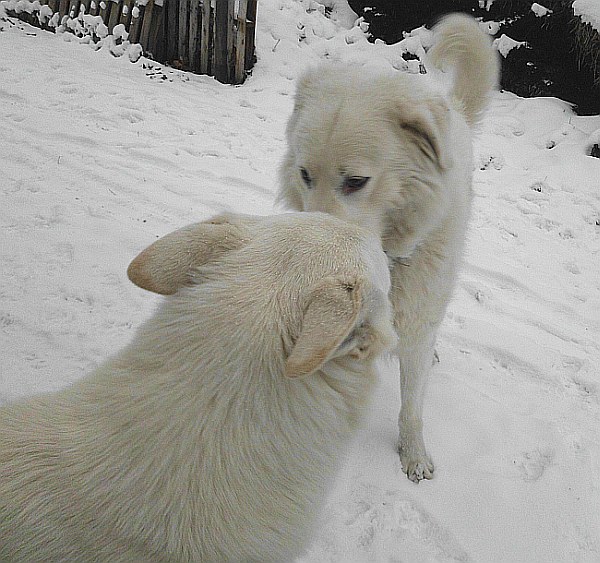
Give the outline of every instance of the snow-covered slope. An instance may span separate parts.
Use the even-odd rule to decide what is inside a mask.
[[[576,117],[565,103],[552,99],[523,100],[505,93],[496,95],[476,145],[475,202],[465,266],[437,345],[440,361],[433,369],[426,402],[425,433],[437,467],[435,480],[415,486],[402,474],[394,447],[399,394],[395,364],[384,364],[378,397],[328,505],[322,529],[302,563],[471,561],[478,562],[600,562],[600,160],[585,155],[591,141],[597,142],[600,117]],[[340,29],[309,1],[263,0],[259,3],[258,62],[252,77],[241,87],[224,86],[212,80],[160,67],[143,59],[135,64],[17,22],[0,22],[0,400],[5,402],[24,395],[59,388],[80,377],[122,345],[154,307],[156,299],[129,284],[125,268],[138,251],[159,235],[222,210],[272,214],[277,165],[282,155],[285,122],[291,110],[294,81],[301,69],[326,57],[392,70],[407,68],[401,57],[403,49],[420,50],[425,32],[399,46],[370,45],[360,28]]]

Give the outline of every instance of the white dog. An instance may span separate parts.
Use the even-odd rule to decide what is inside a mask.
[[[374,358],[396,342],[388,296],[390,285],[388,261],[376,237],[323,213],[258,218],[226,215],[179,230],[155,242],[131,263],[128,273],[133,282],[148,290],[170,295],[122,352],[74,385],[56,393],[39,396],[0,408],[0,561],[37,562],[197,562],[288,561],[300,554],[310,537],[329,484],[375,382]]]
[[[280,173],[280,201],[295,210],[325,212],[366,228],[380,237],[387,255],[393,259],[391,300],[395,311],[395,325],[398,332],[402,403],[399,419],[400,431],[398,445],[403,468],[413,482],[432,477],[433,467],[422,438],[422,406],[426,377],[432,363],[436,333],[451,295],[462,250],[471,204],[472,130],[479,120],[498,75],[497,57],[486,37],[471,17],[451,14],[435,27],[434,44],[428,55],[436,67],[453,67],[453,84],[449,95],[423,78],[406,74],[378,75],[345,65],[329,63],[306,73],[298,84],[294,109],[287,127],[288,148]]]

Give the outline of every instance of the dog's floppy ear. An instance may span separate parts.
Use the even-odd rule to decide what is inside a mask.
[[[343,280],[334,278],[327,278],[312,290],[308,305],[303,316],[301,332],[287,360],[284,373],[287,378],[294,378],[309,375],[320,368],[330,357],[351,332],[356,323],[363,300],[363,294],[362,283],[360,279]]]
[[[442,137],[445,133],[449,110],[446,104],[440,99],[429,99],[423,101],[427,111],[415,111],[417,108],[412,108],[410,112],[405,112],[403,107],[400,111],[399,119],[401,128],[413,136],[415,143],[419,150],[441,170],[446,169],[449,165]]]
[[[230,217],[223,215],[204,222],[190,225],[162,237],[139,254],[130,264],[127,271],[128,277],[135,285],[152,292],[165,295],[171,295],[189,282],[189,274],[192,269],[217,258],[222,254],[240,247],[248,240],[248,233],[239,220],[230,221]]]

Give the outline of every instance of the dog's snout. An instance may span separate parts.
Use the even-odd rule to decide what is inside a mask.
[[[304,203],[304,211],[313,212],[320,212],[329,214],[337,217],[341,219],[347,219],[343,206],[336,201],[334,189],[328,186],[320,186],[312,190],[307,196]]]

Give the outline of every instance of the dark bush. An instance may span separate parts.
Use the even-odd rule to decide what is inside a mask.
[[[502,62],[501,87],[524,97],[539,96],[555,96],[575,104],[578,114],[600,113],[600,79],[594,66],[600,55],[600,37],[587,26],[582,26],[578,17],[574,16],[570,0],[541,0],[537,3],[553,11],[539,18],[531,9],[533,0],[495,0],[487,10],[480,6],[479,0],[348,0],[351,7],[368,22],[372,40],[381,39],[388,43],[393,43],[402,39],[404,33],[422,25],[429,27],[444,14],[457,11],[468,13],[485,21],[501,22],[497,37],[504,34],[513,39],[526,42],[526,46],[512,50]]]

